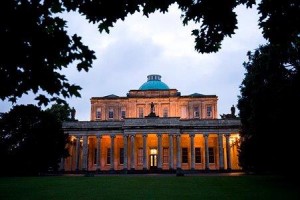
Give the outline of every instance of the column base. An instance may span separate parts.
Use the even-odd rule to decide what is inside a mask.
[[[227,172],[231,172],[233,170],[231,168],[227,168]]]
[[[147,168],[143,168],[143,171],[147,171],[148,169]]]
[[[128,170],[127,168],[123,168],[123,173],[126,174],[127,174]]]

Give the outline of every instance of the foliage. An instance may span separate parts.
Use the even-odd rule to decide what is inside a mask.
[[[55,118],[57,117],[49,112],[41,111],[38,107],[31,105],[23,106],[25,105],[19,105],[11,109],[10,112],[4,114],[0,121],[0,151],[1,159],[0,172],[3,175],[35,175],[41,172],[46,172],[50,167],[55,170],[57,169],[60,158],[67,155],[65,147],[67,140],[67,135],[63,133],[60,122]]]
[[[218,51],[224,38],[232,36],[237,28],[237,17],[234,9],[239,5],[250,7],[257,2],[253,0],[178,0],[96,0],[92,1],[72,0],[32,0],[5,0],[0,2],[0,42],[4,51],[0,55],[0,99],[15,102],[24,94],[31,92],[36,94],[39,105],[46,105],[51,101],[64,102],[63,98],[74,96],[79,97],[80,86],[69,83],[67,77],[58,71],[66,68],[76,61],[78,71],[84,70],[88,71],[95,57],[94,52],[82,43],[78,35],[69,36],[66,31],[66,21],[56,15],[59,13],[73,11],[83,14],[89,22],[98,24],[99,32],[108,31],[119,20],[125,20],[129,13],[142,12],[147,18],[154,11],[167,12],[170,5],[176,3],[182,12],[183,26],[192,21],[200,25],[198,29],[192,30],[192,34],[195,38],[195,49],[201,53],[209,53]],[[279,1],[275,2],[267,0],[262,0],[258,7],[260,15],[259,25],[263,29],[264,37],[271,42],[285,46],[291,46],[290,41],[299,37],[299,1],[295,0]]]
[[[299,113],[300,109],[300,95],[299,72],[300,54],[296,57],[279,55],[282,51],[281,48],[275,47],[269,44],[259,48],[252,53],[248,53],[248,62],[244,63],[247,72],[241,86],[241,96],[238,103],[242,125],[242,132],[243,140],[240,151],[240,163],[245,170],[260,172],[265,172],[288,173],[291,171],[290,159],[297,156],[295,133],[299,132],[297,125],[297,117],[294,113]],[[299,51],[299,44],[297,48],[289,49],[290,56]],[[289,62],[291,59],[295,63]]]
[[[54,104],[49,108],[45,110],[45,111],[50,113],[56,116],[56,119],[61,123],[63,123],[65,121],[69,121],[73,120],[71,118],[71,109],[68,105],[62,104]]]
[[[73,11],[78,12],[86,17],[89,22],[98,23],[100,33],[104,30],[108,32],[115,22],[120,19],[124,20],[128,14],[132,14],[136,12],[142,12],[146,16],[156,11],[167,12],[170,5],[176,2],[183,13],[182,16],[184,26],[191,21],[201,24],[199,29],[191,31],[195,38],[195,49],[199,52],[204,53],[215,52],[220,49],[222,40],[226,37],[230,37],[236,28],[237,21],[234,9],[238,4],[245,3],[250,6],[254,3],[253,0],[243,1],[229,0],[231,1],[205,0],[200,1],[186,0],[157,0],[153,1],[143,0],[100,0],[92,1],[70,0],[61,1],[59,0],[36,0],[32,1],[26,0],[5,0],[0,2],[0,42],[4,51],[0,55],[0,99],[15,102],[24,94],[31,92],[35,93],[40,106],[41,104],[47,105],[50,101],[64,102],[63,98],[67,98],[73,96],[79,97],[80,86],[69,83],[67,77],[59,72],[62,68],[66,68],[72,63],[77,62],[77,69],[88,71],[92,65],[92,61],[96,58],[93,51],[89,50],[88,46],[83,45],[79,36],[75,35],[69,36],[66,31],[66,21],[56,15],[59,13]]]
[[[36,0],[32,1],[22,0],[5,0],[0,2],[0,42],[3,50],[0,55],[0,99],[7,99],[12,102],[16,102],[22,95],[32,91],[35,95],[40,105],[47,105],[50,101],[65,102],[61,97],[66,98],[73,96],[79,97],[80,86],[69,83],[65,75],[58,72],[64,68],[66,68],[75,61],[77,62],[77,68],[79,71],[83,70],[88,71],[92,65],[92,61],[96,58],[93,51],[89,50],[87,46],[83,45],[79,36],[75,35],[69,36],[66,30],[66,21],[60,18],[55,16],[55,14],[63,11],[60,1],[47,0],[43,1]],[[42,94],[43,90],[51,96],[49,97]]]

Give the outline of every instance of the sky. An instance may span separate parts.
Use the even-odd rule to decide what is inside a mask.
[[[97,24],[89,24],[85,18],[76,13],[63,14],[64,19],[68,21],[67,28],[69,34],[76,34],[82,37],[82,42],[95,52],[97,58],[93,64],[93,68],[87,72],[83,71],[78,72],[75,63],[60,73],[65,74],[70,83],[74,83],[82,87],[81,98],[75,98],[66,99],[70,106],[76,108],[76,120],[85,121],[90,121],[90,97],[100,97],[112,94],[124,96],[132,89],[138,89],[147,80],[147,76],[151,74],[158,74],[162,76],[161,80],[172,89],[176,89],[183,95],[188,95],[195,93],[218,96],[218,115],[230,112],[231,105],[237,105],[241,84],[246,72],[243,66],[243,62],[247,61],[247,52],[254,50],[266,42],[262,35],[262,31],[258,27],[258,20],[259,16],[256,7],[250,9],[240,6],[235,9],[238,16],[238,28],[233,36],[224,40],[221,49],[216,53],[204,54],[198,53],[195,49],[194,37],[190,34],[192,30],[198,28],[199,24],[191,23],[184,27],[180,18],[181,12],[175,4],[170,7],[169,12],[164,14],[157,12],[146,17],[139,13],[129,16],[123,21],[118,21],[110,30],[110,34],[98,32]],[[18,100],[18,104],[38,104],[30,93]],[[13,106],[10,102],[0,101],[0,112],[8,112]]]

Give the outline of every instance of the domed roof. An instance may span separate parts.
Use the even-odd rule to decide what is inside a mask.
[[[147,77],[148,81],[143,84],[142,85],[139,89],[140,90],[168,90],[169,88],[165,83],[161,81],[161,77],[160,75],[152,74],[153,75],[148,75]]]

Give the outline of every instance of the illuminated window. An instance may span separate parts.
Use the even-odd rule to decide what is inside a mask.
[[[96,119],[101,119],[102,115],[101,110],[101,108],[97,108],[96,113]]]
[[[143,118],[144,116],[143,109],[144,108],[140,107],[138,109],[138,116],[139,118]]]
[[[108,112],[109,116],[108,115],[109,119],[113,119],[114,117],[114,113],[113,108],[109,108],[109,114]]]
[[[163,148],[163,163],[168,163],[168,157],[169,153],[168,148]]]
[[[138,151],[138,164],[141,164],[139,165],[143,164],[143,148],[139,148]]]
[[[106,162],[107,164],[111,164],[110,161],[110,156],[111,158],[110,152],[110,148],[107,148],[107,155],[106,159],[107,157]]]
[[[182,163],[188,163],[188,148],[182,148]]]
[[[164,108],[163,111],[163,117],[168,117],[168,108]]]
[[[208,148],[209,152],[209,163],[215,163],[214,149],[213,147],[210,147]]]
[[[209,104],[206,108],[207,114],[207,118],[211,118],[212,116],[212,106],[210,105]]]
[[[200,114],[199,113],[199,107],[194,107],[194,118],[199,118]]]
[[[202,161],[201,156],[201,148],[195,148],[195,163],[201,163],[201,159]]]
[[[124,164],[124,148],[120,148],[120,164]]]

